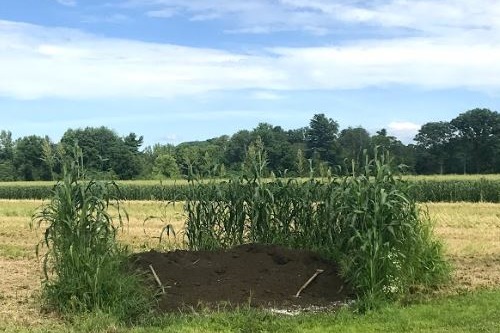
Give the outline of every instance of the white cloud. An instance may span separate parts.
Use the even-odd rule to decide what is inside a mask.
[[[417,124],[407,121],[394,121],[388,124],[388,133],[397,137],[405,143],[410,143],[421,128],[421,125]]]
[[[267,90],[278,96],[280,91],[320,89],[324,90],[345,89],[398,85],[409,85],[429,89],[463,88],[500,94],[500,41],[476,39],[465,35],[461,38],[398,38],[386,41],[359,41],[344,45],[323,47],[271,48],[259,53],[246,54],[214,49],[200,48],[108,38],[84,33],[77,30],[44,27],[0,20],[0,71],[5,79],[0,81],[0,95],[21,98],[57,97],[70,98],[129,97],[158,97],[167,98],[182,95],[196,95],[217,90],[226,91],[245,89],[261,91],[260,97],[271,97]]]
[[[498,31],[500,24],[498,17],[500,13],[500,2],[489,0],[384,0],[368,1],[338,0],[248,0],[243,1],[225,0],[127,0],[126,6],[145,8],[149,15],[169,17],[180,15],[196,20],[207,20],[222,19],[230,22],[235,26],[227,30],[231,32],[248,33],[268,33],[274,31],[305,31],[315,34],[333,33],[344,24],[364,24],[366,29],[371,30],[375,27],[390,29],[405,29],[416,35],[430,35],[440,36],[452,34],[458,36],[465,31],[468,35],[471,29],[476,30],[475,35],[491,35],[492,30]]]
[[[72,30],[47,28],[26,24],[0,21],[0,72],[10,79],[0,81],[0,94],[21,98],[56,97],[107,97],[111,96],[148,97],[169,97],[185,94],[195,94],[213,90],[253,88],[261,84],[268,87],[282,88],[283,74],[271,68],[266,59],[216,50],[148,43],[99,37]]]
[[[421,125],[406,121],[402,121],[398,122],[394,121],[395,122],[391,122],[388,126],[389,129],[396,131],[410,131],[414,132],[418,131],[421,127]]]
[[[77,2],[76,0],[55,0],[60,4],[66,6],[76,6]]]
[[[322,25],[327,23],[328,19],[324,14],[298,10],[279,1],[261,0],[234,1],[228,0],[213,0],[209,1],[203,0],[130,0],[121,5],[128,7],[134,7],[145,8],[146,15],[154,17],[161,17],[170,18],[177,15],[185,16],[194,21],[221,20],[228,20],[236,23],[234,27],[226,30],[230,33],[269,33],[275,31],[292,31],[305,30],[315,34],[322,34],[326,32]]]

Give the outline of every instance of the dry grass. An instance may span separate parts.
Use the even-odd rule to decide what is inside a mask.
[[[178,247],[182,236],[181,230],[183,229],[185,219],[183,211],[183,205],[179,203],[173,205],[159,204],[158,202],[146,201],[135,201],[133,202],[126,202],[124,206],[129,215],[129,223],[125,225],[123,231],[119,236],[120,240],[131,245],[134,251],[153,248],[158,249],[169,249],[173,247]],[[161,235],[163,228],[168,225],[172,225],[176,238],[171,232],[169,238],[166,232]],[[161,243],[159,237],[162,236]]]
[[[500,204],[478,203],[428,203],[429,212],[436,221],[435,233],[446,243],[446,252],[454,266],[454,285],[456,289],[471,289],[485,287],[500,286]]]
[[[433,203],[427,205],[430,215],[436,222],[436,234],[445,242],[447,254],[455,268],[453,287],[451,291],[500,286],[500,204],[444,203]],[[40,289],[40,277],[39,264],[34,254],[34,247],[41,235],[30,230],[29,223],[31,215],[41,201],[15,201],[0,200],[0,322],[16,323],[23,326],[34,325],[40,323],[57,325],[57,319],[41,313],[35,297]],[[129,223],[120,235],[121,239],[132,246],[135,251],[152,248],[169,248],[173,246],[174,240],[159,242],[159,236],[163,227],[170,223],[176,231],[182,229],[184,218],[181,205],[161,207],[157,202],[126,202],[124,206],[130,216]],[[160,217],[143,223],[148,216]],[[183,236],[178,234],[178,238]]]

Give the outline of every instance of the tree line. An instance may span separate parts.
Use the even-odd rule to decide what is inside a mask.
[[[288,130],[266,123],[261,123],[252,130],[241,130],[231,136],[225,135],[203,141],[185,142],[177,145],[157,144],[143,148],[143,137],[133,133],[123,137],[107,127],[91,127],[67,130],[59,142],[54,142],[47,136],[30,135],[13,140],[11,131],[5,130],[0,131],[0,181],[27,180],[53,180],[59,178],[63,161],[71,156],[76,144],[82,149],[85,167],[97,178],[130,179],[174,178],[195,174],[204,177],[222,177],[243,172],[255,161],[255,154],[264,152],[265,163],[262,170],[267,175],[284,176],[324,176],[338,165],[363,167],[363,151],[373,152],[375,147],[389,152],[395,164],[404,165],[407,172],[416,174],[481,173],[500,173],[500,113],[486,109],[474,109],[463,113],[450,121],[430,122],[423,125],[414,139],[415,143],[406,145],[383,129],[372,135],[363,127],[350,127],[340,130],[338,122],[322,114],[315,114],[306,127]]]

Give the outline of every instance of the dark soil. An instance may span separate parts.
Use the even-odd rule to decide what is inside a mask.
[[[166,293],[159,298],[159,311],[176,311],[181,309],[205,306],[214,307],[223,304],[231,307],[245,305],[261,307],[275,307],[284,308],[316,306],[330,307],[345,301],[350,295],[343,281],[339,275],[338,266],[333,262],[323,259],[309,251],[288,249],[272,245],[246,244],[224,251],[188,251],[180,250],[164,253],[153,251],[134,255],[135,265],[151,276],[151,283],[158,288],[148,265],[152,265],[160,280],[165,287]],[[298,299],[294,296],[304,283],[315,273],[318,268],[323,270],[301,294]]]

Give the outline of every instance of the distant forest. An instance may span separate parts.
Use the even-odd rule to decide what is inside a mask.
[[[249,162],[251,155],[258,151],[265,151],[267,163],[265,173],[277,176],[321,176],[327,174],[328,170],[339,165],[363,165],[362,151],[373,152],[375,147],[388,151],[395,165],[404,165],[407,172],[415,174],[465,174],[500,173],[500,113],[486,109],[474,109],[463,113],[450,121],[430,122],[423,125],[414,139],[416,144],[406,145],[382,129],[371,135],[363,127],[350,127],[340,130],[337,122],[323,114],[315,114],[306,127],[288,130],[266,123],[261,123],[253,130],[241,130],[231,136],[225,135],[203,141],[187,142],[176,145],[166,144],[157,144],[143,148],[143,137],[134,133],[121,137],[111,129],[104,127],[91,127],[67,130],[59,142],[52,142],[50,138],[32,135],[13,140],[11,131],[2,130],[0,134],[0,181],[29,180],[57,180],[61,172],[62,161],[70,157],[76,143],[82,149],[86,168],[96,178],[133,179],[174,178],[194,174],[203,177],[226,177],[231,174],[241,173]]]

